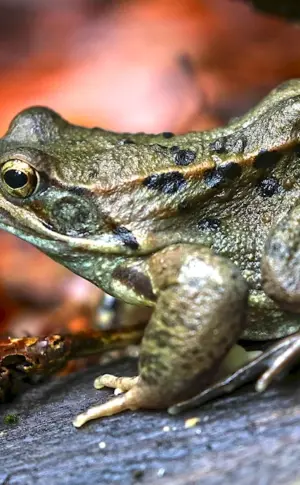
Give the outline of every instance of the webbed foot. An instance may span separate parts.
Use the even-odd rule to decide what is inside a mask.
[[[185,410],[197,407],[211,400],[232,392],[243,385],[257,379],[255,387],[258,392],[262,392],[278,377],[282,374],[287,372],[300,358],[300,333],[296,333],[283,339],[276,343],[252,360],[241,367],[232,374],[218,381],[214,384],[190,399],[171,406],[168,410],[170,414],[177,414]]]

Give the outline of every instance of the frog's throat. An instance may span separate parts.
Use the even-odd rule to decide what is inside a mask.
[[[14,209],[8,211],[2,207],[0,210],[0,228],[30,243],[42,251],[53,256],[77,252],[100,253],[127,255],[133,255],[134,251],[121,245],[112,234],[101,234],[92,239],[85,236],[81,238],[61,234],[52,230],[37,218],[32,219],[24,212],[25,217],[20,217],[21,208]]]

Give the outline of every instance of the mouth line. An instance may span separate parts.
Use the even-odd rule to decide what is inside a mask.
[[[67,236],[54,231],[37,219],[31,220],[28,217],[24,218],[17,217],[12,213],[2,207],[0,210],[0,228],[30,243],[45,252],[55,255],[63,252],[64,254],[74,252],[74,251],[96,253],[123,254],[132,253],[125,248],[117,245],[114,236],[109,234],[100,235],[97,239],[84,238]],[[26,219],[26,225],[22,222]],[[15,223],[16,219],[19,222]]]

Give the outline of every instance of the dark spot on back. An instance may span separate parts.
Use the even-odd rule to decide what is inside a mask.
[[[139,246],[138,242],[135,237],[130,230],[123,226],[118,226],[113,229],[113,233],[123,242],[123,244],[131,249],[135,250],[139,248]]]
[[[179,146],[175,145],[176,146],[173,146],[170,148],[170,152],[173,154],[180,150]]]
[[[194,151],[190,150],[183,150],[183,149],[175,152],[175,161],[176,165],[182,166],[186,166],[193,162],[194,161],[196,157],[196,153]]]
[[[258,186],[260,193],[263,197],[270,197],[279,192],[279,190],[280,186],[278,180],[275,178],[266,178],[268,179],[264,179],[259,182]]]
[[[175,193],[180,190],[186,185],[186,181],[183,175],[179,172],[175,171],[176,172],[169,172],[158,174],[150,175],[143,181],[143,185],[150,189],[159,191],[165,194],[171,194]]]
[[[259,169],[264,168],[269,168],[275,166],[280,159],[282,155],[280,152],[263,150],[255,157],[254,164],[253,164],[255,168]]]
[[[198,228],[202,230],[214,230],[218,229],[221,225],[221,223],[219,219],[215,218],[204,218],[198,222]]]
[[[218,169],[224,174],[225,178],[229,179],[233,179],[240,176],[242,171],[240,164],[239,164],[235,162],[230,162],[223,166],[218,167],[220,168]]]
[[[213,188],[218,186],[220,184],[233,179],[240,176],[242,171],[241,167],[238,163],[234,162],[230,162],[223,165],[220,165],[215,168],[208,170],[204,173],[204,180],[206,184],[209,188]]]
[[[163,131],[162,136],[167,139],[171,138],[175,136],[174,133],[170,132],[164,132]]]

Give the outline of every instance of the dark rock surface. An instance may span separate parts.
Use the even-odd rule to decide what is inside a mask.
[[[236,484],[243,485],[291,485],[300,475],[300,377],[299,372],[261,395],[257,395],[250,386],[230,396],[206,405],[199,409],[174,417],[164,412],[130,412],[117,416],[93,422],[78,430],[72,427],[72,417],[97,402],[106,400],[111,394],[110,390],[97,391],[92,388],[93,379],[100,373],[110,372],[129,375],[135,373],[135,361],[126,360],[110,366],[94,367],[76,374],[54,379],[50,382],[33,388],[12,403],[0,407],[0,485],[93,485],[136,484],[181,485],[185,484],[218,485]],[[20,419],[17,425],[4,424],[3,416],[16,413]],[[200,417],[200,422],[192,428],[186,430],[184,426],[187,417]],[[105,442],[105,448],[98,447],[100,442]]]

